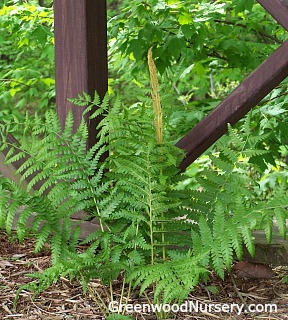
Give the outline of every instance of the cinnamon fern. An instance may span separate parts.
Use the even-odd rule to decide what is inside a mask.
[[[165,140],[165,120],[157,86],[152,91],[152,105],[145,99],[132,108],[127,108],[117,101],[111,107],[107,97],[101,103],[97,94],[93,98],[84,93],[72,102],[85,109],[84,114],[92,111],[91,119],[103,113],[103,118],[98,127],[98,142],[87,152],[86,143],[88,131],[84,118],[76,132],[72,131],[74,121],[72,113],[68,114],[63,130],[55,111],[48,111],[44,118],[28,115],[22,124],[18,121],[2,123],[0,129],[1,138],[0,151],[7,149],[6,163],[22,160],[22,164],[18,171],[22,181],[27,180],[28,184],[17,184],[6,178],[0,178],[0,227],[10,233],[15,223],[19,238],[23,240],[29,232],[35,234],[36,240],[35,250],[39,251],[47,242],[51,246],[53,265],[42,273],[29,275],[35,280],[21,288],[42,291],[62,276],[76,277],[86,284],[93,278],[100,278],[103,283],[110,284],[122,274],[129,287],[140,285],[142,294],[150,285],[154,286],[154,299],[167,302],[184,300],[201,278],[207,279],[208,266],[212,267],[219,276],[223,278],[225,268],[230,269],[235,254],[241,260],[244,244],[252,255],[255,251],[253,230],[260,229],[265,231],[268,243],[272,238],[273,219],[277,222],[280,233],[285,238],[288,201],[287,180],[268,193],[262,192],[257,181],[257,175],[253,176],[254,165],[252,159],[268,154],[262,136],[257,136],[250,129],[248,116],[241,133],[229,126],[229,134],[220,140],[205,169],[194,174],[199,188],[179,190],[179,185],[187,178],[179,173],[178,166],[184,154],[170,142]],[[71,216],[82,210],[87,213],[87,219],[98,219],[100,228],[80,241],[80,227],[71,224]],[[7,135],[17,130],[23,132],[18,144],[9,142]],[[110,155],[103,161],[99,160],[106,151]],[[81,252],[76,251],[79,244],[85,244]],[[32,218],[32,225],[28,229],[28,222]]]

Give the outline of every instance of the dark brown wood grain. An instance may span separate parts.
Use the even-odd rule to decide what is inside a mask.
[[[54,0],[55,54],[56,76],[56,100],[57,110],[63,127],[69,109],[73,111],[75,121],[74,130],[77,128],[82,118],[82,114],[83,108],[77,107],[67,101],[67,98],[75,98],[84,91],[93,97],[96,90],[102,99],[108,89],[107,35],[106,0]],[[88,147],[92,146],[96,140],[95,136],[98,119],[89,122],[86,117],[89,127],[89,136]]]
[[[264,8],[267,11],[273,16],[275,20],[287,30],[288,30],[288,0],[257,0]]]
[[[175,145],[186,152],[186,156],[180,166],[181,170],[184,170],[204,152],[218,140],[221,136],[227,132],[227,124],[235,125],[249,110],[255,106],[274,88],[283,80],[288,76],[288,39],[253,72],[225,99],[210,113],[181,139]]]

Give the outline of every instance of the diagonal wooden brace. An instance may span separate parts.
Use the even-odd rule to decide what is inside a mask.
[[[288,39],[253,72],[225,99],[211,112],[181,139],[175,145],[186,152],[186,156],[180,166],[181,170],[183,171],[224,134],[227,132],[227,123],[234,125],[255,106],[273,89],[288,76]]]
[[[267,11],[274,17],[274,19],[288,31],[288,0],[257,0],[264,8]]]

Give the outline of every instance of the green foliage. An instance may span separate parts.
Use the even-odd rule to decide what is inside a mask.
[[[197,257],[191,257],[188,252],[187,256],[181,256],[180,258],[152,265],[141,266],[135,269],[129,276],[130,279],[135,280],[134,284],[135,286],[141,284],[140,295],[153,283],[157,284],[154,294],[154,302],[158,299],[162,299],[163,303],[168,303],[175,300],[178,304],[182,302],[199,282],[208,272],[208,270],[200,265],[201,258]]]
[[[30,275],[36,277],[37,281],[25,286],[38,292],[44,289],[60,275],[87,280],[98,277],[106,284],[117,278],[122,271],[129,272],[139,266],[152,264],[152,275],[158,268],[159,263],[173,258],[175,250],[170,249],[171,245],[185,245],[178,231],[188,229],[177,216],[185,211],[173,187],[178,178],[179,151],[170,143],[157,144],[155,138],[154,117],[153,108],[142,105],[137,112],[132,112],[118,102],[107,112],[108,102],[105,98],[101,105],[97,96],[92,100],[87,94],[73,101],[82,106],[89,105],[84,113],[90,111],[95,105],[100,106],[96,112],[91,115],[91,119],[101,113],[106,113],[100,125],[99,142],[86,153],[87,128],[83,120],[76,133],[72,134],[73,120],[72,113],[68,114],[63,132],[56,113],[48,110],[43,121],[36,113],[34,117],[27,116],[24,123],[15,120],[12,124],[8,119],[1,127],[1,150],[10,148],[5,161],[9,163],[22,159],[24,164],[17,170],[21,175],[21,181],[29,179],[27,186],[18,186],[5,178],[1,179],[1,227],[10,232],[17,212],[21,206],[26,205],[17,222],[17,232],[21,240],[30,230],[37,235],[36,251],[40,249],[46,242],[50,242],[53,261],[53,266],[40,275]],[[99,218],[100,228],[82,242],[89,247],[81,253],[76,253],[77,236],[80,233],[72,229],[70,217],[81,209],[89,213],[89,218]],[[19,129],[22,134],[19,140],[19,145],[9,145],[6,135]],[[190,256],[189,261],[198,275],[195,279],[199,279],[202,268],[197,269],[197,260]],[[108,147],[111,154],[106,161],[98,163],[100,156],[104,154]],[[27,229],[27,221],[34,214],[31,230]],[[187,284],[190,290],[199,280]],[[157,282],[157,278],[150,276],[151,284]],[[182,284],[178,278],[174,285],[179,284],[178,292]],[[37,191],[33,190],[37,183]]]
[[[224,274],[224,264],[229,270],[232,264],[233,255],[234,251],[240,260],[243,254],[242,243],[244,242],[252,257],[255,251],[252,230],[257,229],[265,230],[267,242],[271,243],[273,219],[276,219],[280,233],[285,239],[286,235],[287,203],[287,178],[280,183],[270,194],[261,191],[255,176],[251,176],[246,172],[257,173],[249,161],[253,158],[267,154],[269,150],[254,148],[268,137],[264,135],[258,136],[251,134],[249,116],[245,125],[247,136],[243,135],[239,136],[236,129],[229,128],[229,137],[225,136],[217,143],[219,153],[210,157],[212,168],[204,170],[195,176],[200,186],[200,191],[194,191],[192,208],[195,212],[195,219],[198,223],[196,230],[192,230],[193,254],[196,255],[206,250],[210,251],[210,262],[216,272],[223,278]]]
[[[166,107],[166,128],[174,143],[194,126],[209,112],[286,39],[286,33],[268,13],[255,1],[212,1],[208,0],[196,1],[153,1],[148,3],[143,1],[117,1],[109,0],[108,5],[109,21],[108,25],[109,43],[109,64],[111,72],[110,86],[121,95],[121,100],[128,105],[135,103],[135,95],[142,96],[146,86],[148,75],[146,61],[147,51],[153,46],[153,54],[157,68],[161,73],[161,90],[163,103]],[[287,81],[284,81],[265,101],[259,110],[258,116],[254,115],[253,128],[257,126],[259,134],[271,132],[269,139],[270,152],[262,156],[255,157],[250,161],[262,162],[262,172],[267,162],[275,166],[275,159],[279,158],[279,148],[287,143],[287,121],[285,115],[287,108],[286,95]],[[271,115],[280,111],[276,116]],[[274,105],[278,106],[274,111]]]
[[[24,115],[23,108],[29,109],[34,111],[37,105],[38,112],[44,113],[48,106],[54,103],[54,97],[55,93],[54,86],[54,55],[53,20],[53,10],[41,7],[36,4],[31,3],[14,4],[10,1],[0,8],[0,40],[1,44],[0,59],[0,99],[1,103],[0,120],[4,117],[13,119],[13,114]],[[10,105],[15,105],[12,111]]]
[[[132,93],[145,86],[145,78],[142,73],[147,70],[145,62],[149,48],[153,46],[153,54],[157,68],[162,74],[167,85],[177,100],[176,105],[179,109],[183,103],[186,105],[195,100],[200,101],[209,98],[222,98],[250,72],[256,68],[278,45],[285,40],[285,32],[280,28],[272,17],[267,14],[261,6],[254,1],[212,1],[208,0],[196,1],[152,1],[148,3],[143,1],[134,0],[121,2],[109,1],[114,9],[110,14],[111,18],[108,25],[110,41],[110,65],[117,76],[112,81],[128,100]],[[131,92],[131,85],[127,86],[129,82],[134,85]]]
[[[36,234],[37,240],[35,250],[40,250],[47,241],[51,243],[53,266],[40,274],[31,274],[36,280],[26,285],[21,289],[33,289],[36,293],[44,290],[61,276],[78,279],[88,284],[91,278],[100,278],[104,284],[112,283],[123,271],[127,284],[140,285],[142,294],[151,286],[155,287],[154,296],[155,301],[183,301],[201,278],[206,279],[209,264],[220,277],[224,278],[224,267],[231,268],[234,251],[241,260],[243,242],[252,256],[254,252],[253,230],[262,229],[266,232],[267,242],[271,242],[273,219],[276,219],[281,235],[286,236],[287,202],[287,179],[268,192],[259,189],[259,185],[252,175],[254,168],[249,160],[269,152],[263,143],[268,137],[254,135],[251,130],[251,117],[247,118],[242,129],[244,133],[240,136],[237,129],[229,128],[229,136],[223,137],[217,145],[218,152],[210,156],[210,162],[195,175],[199,190],[179,190],[179,184],[187,177],[179,175],[177,167],[182,158],[173,144],[166,142],[160,145],[156,143],[153,121],[154,115],[152,107],[139,103],[137,110],[124,107],[119,101],[108,109],[107,97],[101,104],[97,95],[92,99],[86,94],[73,102],[86,108],[85,113],[100,105],[91,118],[103,114],[104,118],[99,125],[99,142],[86,152],[87,128],[83,120],[76,132],[72,134],[73,118],[70,112],[67,117],[65,127],[62,132],[56,113],[48,110],[44,121],[39,116],[27,116],[25,122],[8,122],[1,126],[1,149],[10,148],[6,158],[7,163],[22,159],[23,163],[18,171],[22,176],[21,180],[29,179],[27,186],[19,186],[5,178],[1,178],[0,199],[0,226],[10,232],[18,210],[25,205],[17,224],[17,232],[20,240],[30,231]],[[99,229],[82,241],[86,246],[82,253],[77,253],[76,246],[79,242],[79,228],[72,228],[70,218],[72,214],[81,210],[88,212],[90,217],[99,219]],[[9,145],[6,135],[20,127],[22,134],[19,145]],[[102,163],[98,159],[109,149],[110,156]],[[31,231],[27,229],[27,220],[34,215]],[[39,183],[37,190],[32,189]]]
[[[153,1],[148,4],[142,1],[122,1],[108,0],[109,64],[110,68],[109,91],[116,90],[121,96],[121,101],[127,105],[133,104],[135,95],[142,95],[147,82],[146,58],[148,49],[152,46],[157,67],[162,73],[163,80],[162,95],[168,94],[167,101],[172,102],[166,112],[175,141],[193,126],[262,61],[286,38],[285,33],[256,1],[220,1],[214,2],[209,0],[195,1]],[[24,107],[32,113],[36,111],[43,116],[46,109],[54,106],[54,82],[53,9],[38,6],[38,1],[5,1],[0,10],[0,38],[3,45],[0,50],[0,100],[3,106],[0,111],[0,118],[13,118],[12,114],[23,115]],[[49,7],[52,1],[39,1]],[[282,91],[286,89],[284,84]]]
[[[73,133],[73,116],[69,112],[63,131],[55,111],[45,109],[54,102],[52,11],[32,4],[7,2],[0,10],[2,48],[0,60],[0,98],[4,107],[0,111],[0,150],[9,149],[5,162],[24,161],[18,172],[28,184],[18,185],[5,178],[0,178],[0,227],[11,233],[13,223],[17,223],[17,235],[22,240],[31,230],[36,236],[35,251],[39,251],[47,241],[51,245],[53,265],[42,273],[29,275],[36,280],[19,289],[31,289],[38,293],[54,283],[61,276],[78,279],[87,287],[90,279],[99,278],[103,284],[112,284],[115,279],[124,276],[123,285],[140,286],[141,294],[153,287],[155,301],[182,301],[200,280],[207,277],[207,268],[211,266],[222,279],[226,268],[230,270],[234,253],[241,259],[244,244],[253,256],[254,249],[253,229],[265,230],[267,242],[271,242],[273,220],[277,221],[280,234],[285,238],[287,213],[287,165],[288,149],[286,80],[252,112],[236,126],[212,148],[183,174],[179,174],[178,166],[183,156],[173,143],[206,115],[219,101],[284,40],[284,33],[255,1],[154,1],[126,1],[110,1],[109,44],[109,57],[112,78],[110,82],[122,96],[110,107],[107,96],[101,104],[97,95],[93,99],[85,94],[72,101],[88,113],[100,106],[89,118],[103,114],[103,119],[99,125],[98,143],[86,152],[87,127],[83,120],[77,131]],[[146,88],[148,74],[146,66],[147,50],[151,48],[162,79],[163,130],[164,144],[156,143],[153,108]],[[71,225],[71,215],[82,210],[88,213],[87,219],[99,219],[99,229],[80,242],[80,226]],[[8,133],[16,134],[20,144],[9,144]],[[75,247],[80,243],[86,246],[80,254]],[[110,156],[103,161],[98,160],[108,151]],[[30,217],[34,220],[30,229],[26,227]],[[14,217],[22,210],[18,222]],[[28,110],[26,114],[21,110],[25,105]],[[125,318],[121,315],[115,315],[115,319]]]
[[[28,219],[37,211],[37,214],[30,229],[37,234],[36,250],[40,250],[50,235],[51,240],[53,259],[56,263],[61,256],[62,251],[71,237],[70,215],[83,209],[90,210],[96,210],[100,219],[109,213],[110,208],[106,203],[97,201],[97,197],[106,192],[109,188],[108,184],[102,183],[101,178],[105,166],[97,167],[99,158],[106,150],[101,140],[90,151],[86,153],[86,143],[88,132],[83,120],[76,133],[72,135],[73,116],[69,112],[64,129],[61,133],[61,127],[56,112],[47,110],[44,122],[36,115],[32,118],[27,116],[24,123],[14,121],[12,125],[8,120],[6,126],[2,126],[1,139],[1,150],[10,147],[6,158],[7,164],[22,159],[23,163],[16,173],[21,173],[21,181],[28,179],[27,187],[23,188],[3,178],[1,192],[3,199],[1,203],[1,225],[6,227],[7,232],[11,231],[14,218],[21,205],[26,206],[17,223],[19,236],[22,240],[27,230],[26,225]],[[10,131],[15,132],[20,126],[22,134],[19,140],[20,145],[9,145],[6,136]],[[112,209],[118,198],[113,196],[113,190],[105,201],[113,199],[109,204]],[[32,194],[32,188],[41,183],[37,191]],[[104,100],[103,107],[108,103]],[[12,196],[8,196],[8,189]]]

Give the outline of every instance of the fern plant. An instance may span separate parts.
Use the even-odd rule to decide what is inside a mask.
[[[178,165],[181,159],[181,152],[170,143],[163,140],[162,114],[159,92],[159,85],[155,84],[156,75],[154,74],[153,100],[154,110],[142,102],[134,112],[116,102],[107,114],[108,104],[107,97],[101,104],[96,94],[94,99],[85,94],[72,102],[86,108],[84,113],[91,111],[97,104],[97,111],[92,114],[91,118],[106,113],[99,126],[99,136],[98,143],[86,152],[87,127],[83,121],[75,134],[72,134],[73,118],[71,113],[67,116],[65,127],[62,132],[56,113],[52,111],[47,112],[43,122],[37,115],[31,118],[28,114],[24,123],[15,120],[14,124],[7,122],[1,126],[1,150],[10,149],[6,158],[7,163],[23,159],[23,164],[18,171],[22,176],[21,180],[30,180],[27,186],[18,186],[5,178],[1,179],[1,227],[10,232],[19,208],[25,206],[17,223],[18,238],[23,239],[28,231],[35,233],[37,238],[35,250],[39,250],[46,242],[50,242],[54,264],[42,274],[31,274],[35,281],[21,288],[32,289],[37,293],[53,283],[60,275],[74,277],[87,284],[91,278],[100,278],[104,284],[110,284],[123,271],[130,289],[137,273],[129,276],[131,272],[144,265],[151,265],[151,275],[155,275],[160,263],[170,271],[172,258],[178,256],[170,246],[183,246],[188,243],[183,241],[179,232],[190,228],[177,217],[187,211],[173,186],[178,179]],[[88,247],[81,253],[76,252],[76,246],[79,242],[79,227],[72,226],[70,219],[72,215],[81,210],[88,212],[91,219],[95,218],[99,219],[100,228],[81,242]],[[18,144],[10,145],[5,137],[17,128],[24,133]],[[191,290],[197,280],[186,285],[177,274],[174,283],[180,293],[184,285]],[[205,270],[200,268],[190,268],[191,278],[199,279]],[[99,162],[100,156],[108,150],[111,155],[103,162]],[[26,221],[33,216],[32,228],[28,229]],[[190,263],[196,266],[199,259],[189,257]],[[162,282],[150,275],[151,284]],[[156,73],[155,67],[151,59],[152,72]],[[157,290],[161,292],[166,288],[162,286]],[[41,187],[34,191],[36,184]]]
[[[33,216],[33,222],[30,231],[36,234],[37,239],[36,246],[36,251],[40,250],[50,237],[53,262],[57,262],[61,258],[69,244],[77,242],[78,227],[72,232],[70,217],[75,213],[81,210],[97,212],[102,232],[104,230],[105,218],[116,205],[118,197],[114,195],[115,191],[111,189],[107,183],[103,183],[101,179],[105,164],[99,165],[99,157],[105,152],[106,148],[101,138],[95,146],[86,153],[86,143],[88,131],[83,120],[76,133],[72,135],[73,118],[72,113],[68,114],[63,132],[55,111],[48,111],[43,122],[36,114],[33,119],[27,115],[25,123],[16,122],[13,126],[10,122],[1,127],[1,150],[10,148],[6,158],[7,163],[22,159],[23,163],[17,171],[21,176],[21,181],[28,179],[29,183],[23,189],[7,179],[1,179],[1,228],[5,227],[10,234],[16,213],[21,206],[25,206],[17,222],[17,231],[19,238],[23,239],[27,231],[27,220]],[[18,144],[10,145],[6,138],[7,134],[20,127],[23,134]],[[106,99],[99,110],[104,110],[107,105]],[[37,191],[32,190],[36,183],[41,184]],[[100,200],[105,193],[105,202]],[[99,103],[97,98],[92,103]]]
[[[103,118],[98,127],[98,141],[90,150],[86,150],[88,130],[83,119],[76,133],[72,133],[73,123],[72,113],[68,114],[64,129],[62,131],[56,112],[47,111],[44,121],[36,115],[32,117],[28,115],[22,124],[17,120],[1,124],[0,131],[1,137],[0,150],[9,149],[6,159],[7,164],[21,159],[23,163],[18,170],[22,181],[29,180],[28,184],[18,185],[6,178],[0,178],[0,226],[10,233],[16,221],[18,237],[23,240],[28,231],[36,235],[35,251],[39,251],[47,241],[51,244],[53,265],[41,274],[29,275],[36,280],[19,289],[31,289],[37,292],[44,290],[61,276],[80,279],[84,287],[89,288],[89,280],[99,277],[104,285],[109,285],[111,291],[109,299],[113,300],[113,281],[123,275],[123,288],[128,285],[127,300],[133,287],[141,285],[141,294],[153,287],[154,302],[183,301],[201,278],[207,280],[207,268],[211,265],[220,277],[224,278],[224,267],[231,268],[234,251],[240,260],[243,253],[243,242],[253,256],[254,250],[253,229],[265,230],[267,241],[271,241],[273,218],[276,218],[282,237],[286,236],[287,202],[287,184],[284,183],[268,195],[260,193],[255,177],[248,174],[252,169],[251,159],[267,154],[262,136],[258,137],[251,132],[248,118],[244,125],[244,135],[240,136],[236,129],[229,128],[229,135],[222,138],[217,145],[218,152],[211,156],[211,166],[195,175],[201,191],[179,190],[178,185],[185,177],[179,174],[178,166],[184,154],[167,139],[164,111],[161,104],[156,70],[150,49],[148,58],[151,77],[152,103],[145,98],[132,108],[125,107],[118,101],[111,107],[106,96],[102,103],[96,93],[94,99],[85,93],[72,101],[85,109],[84,114],[97,108],[90,117],[94,118],[103,113]],[[71,215],[82,210],[88,213],[88,219],[99,219],[99,229],[80,241],[80,226],[71,225]],[[17,144],[10,144],[6,136],[16,130],[24,133]],[[79,243],[86,244],[82,252],[75,250]],[[101,162],[100,157],[108,151],[110,156]],[[29,218],[33,219],[31,228],[26,227]],[[18,212],[24,206],[19,218],[15,221]],[[108,314],[107,307],[102,312]],[[102,298],[98,297],[102,305]]]
[[[224,277],[224,265],[230,270],[232,263],[234,252],[241,261],[243,253],[243,241],[252,257],[255,252],[253,230],[264,230],[269,244],[271,242],[273,222],[275,218],[282,238],[286,238],[287,200],[287,182],[283,182],[280,186],[274,189],[272,194],[268,198],[263,194],[259,193],[259,184],[253,175],[248,173],[253,171],[253,166],[248,162],[251,158],[267,154],[268,150],[256,149],[255,145],[264,140],[262,136],[253,136],[250,131],[242,136],[238,135],[237,130],[229,127],[229,136],[225,136],[216,144],[219,151],[217,155],[211,155],[212,167],[201,172],[197,177],[201,192],[193,191],[193,203],[190,208],[196,213],[194,218],[197,222],[197,227],[192,229],[193,254],[198,254],[206,250],[210,252],[203,265],[210,263],[219,276]],[[245,122],[250,122],[248,117]],[[245,123],[246,128],[250,127]]]
[[[131,270],[131,267],[153,262],[159,258],[159,252],[164,258],[164,236],[167,230],[163,230],[163,211],[172,210],[166,216],[167,224],[177,224],[168,218],[180,202],[176,198],[171,200],[169,194],[171,190],[169,177],[174,176],[178,172],[176,158],[171,153],[180,152],[170,145],[161,144],[161,148],[156,142],[153,121],[154,114],[144,106],[142,111],[146,118],[138,122],[138,115],[133,115],[116,103],[102,122],[99,142],[90,150],[86,152],[87,127],[83,121],[76,133],[72,135],[73,119],[72,114],[68,115],[63,133],[56,112],[48,111],[44,122],[36,114],[33,119],[27,116],[25,123],[7,123],[1,127],[1,150],[10,147],[6,159],[7,163],[22,159],[24,164],[17,171],[22,175],[21,180],[30,179],[27,187],[19,186],[5,178],[1,178],[1,226],[10,233],[18,210],[25,206],[17,222],[17,234],[22,241],[27,233],[33,231],[37,239],[35,250],[39,251],[46,242],[50,242],[53,260],[53,266],[42,274],[31,275],[40,281],[40,286],[35,282],[24,287],[39,292],[51,284],[61,275],[81,277],[86,281],[93,277],[100,277],[104,283],[109,283],[116,278],[122,270]],[[91,218],[99,218],[100,229],[88,236],[82,243],[89,244],[87,251],[80,254],[76,253],[79,235],[79,227],[72,228],[70,217],[81,209],[87,211]],[[16,128],[24,132],[18,145],[9,145],[6,136]],[[85,95],[74,101],[81,105],[89,105],[86,112],[100,103],[97,97],[92,101],[89,96]],[[107,149],[108,142],[111,155],[105,163],[99,163],[99,158]],[[107,109],[107,99],[92,116],[96,116]],[[33,218],[32,228],[27,228],[28,218]],[[40,188],[34,192],[35,183],[40,183]]]

